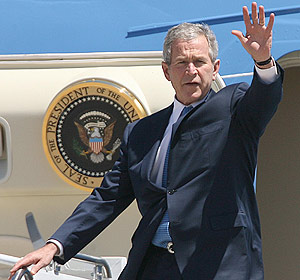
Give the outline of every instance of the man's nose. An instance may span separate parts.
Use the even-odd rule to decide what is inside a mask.
[[[195,67],[194,63],[190,62],[187,66],[186,70],[187,74],[192,75],[194,75],[197,71],[196,67]]]

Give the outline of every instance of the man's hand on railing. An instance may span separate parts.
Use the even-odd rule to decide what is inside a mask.
[[[19,280],[23,278],[23,279],[28,280],[33,280],[33,276],[32,275],[27,268],[23,268],[23,269],[18,270],[12,278],[12,280]]]
[[[31,265],[34,265],[31,270],[31,274],[34,275],[42,268],[48,265],[49,265],[56,253],[57,253],[58,249],[56,245],[52,243],[47,243],[46,245],[39,249],[28,254],[23,258],[18,261],[10,271],[10,276],[8,280],[11,280],[13,276],[20,269],[24,267],[27,267]]]

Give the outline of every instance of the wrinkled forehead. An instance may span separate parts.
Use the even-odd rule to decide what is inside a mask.
[[[171,46],[171,60],[178,56],[182,56],[190,54],[192,54],[201,56],[206,55],[204,56],[209,55],[209,47],[208,42],[205,36],[198,36],[196,37],[188,40],[179,38],[179,39],[174,40],[174,41]]]

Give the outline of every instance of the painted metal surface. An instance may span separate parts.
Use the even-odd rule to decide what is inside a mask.
[[[12,0],[0,1],[0,6],[2,13],[0,20],[1,29],[0,37],[6,39],[1,41],[0,54],[65,53],[149,51],[160,51],[162,47],[162,42],[168,28],[182,22],[204,22],[210,24],[217,36],[220,45],[221,75],[230,82],[240,80],[240,78],[229,78],[228,75],[252,72],[253,65],[251,59],[245,52],[236,38],[231,33],[232,29],[244,30],[242,14],[242,5],[250,7],[251,1],[230,1],[225,4],[223,0],[209,1],[161,1],[155,0],[150,2],[145,0],[119,1],[72,0],[68,1],[59,0],[45,1],[40,0],[30,1]],[[267,17],[273,11],[276,16],[274,31],[273,54],[276,59],[290,52],[299,50],[300,40],[300,2],[296,0],[281,1],[277,0],[266,0],[258,3],[265,6]],[[243,74],[242,80],[250,80],[251,76]]]

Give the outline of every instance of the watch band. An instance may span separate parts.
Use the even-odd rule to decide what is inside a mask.
[[[263,61],[259,61],[259,62],[255,60],[253,61],[259,66],[264,66],[268,64],[272,61],[272,56],[270,56],[267,60]]]

